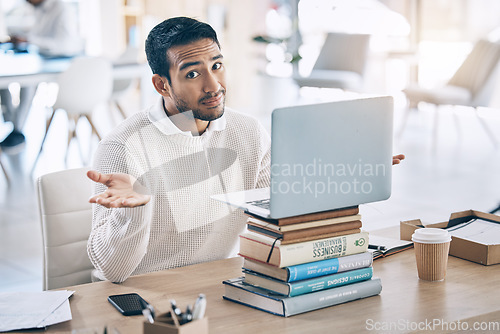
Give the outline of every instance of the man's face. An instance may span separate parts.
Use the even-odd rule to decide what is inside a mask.
[[[171,65],[170,70],[171,81],[170,90],[170,98],[178,112],[182,113],[188,111],[192,111],[194,118],[206,121],[215,120],[223,115],[225,106],[225,95],[226,91],[225,82],[225,69],[223,63],[223,57],[216,43],[210,39],[203,39],[186,45],[176,46],[168,50],[167,56]],[[175,113],[175,110],[169,110],[170,103],[167,103],[167,109],[169,113]]]

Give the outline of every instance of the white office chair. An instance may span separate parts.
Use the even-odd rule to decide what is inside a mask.
[[[85,168],[65,170],[44,175],[37,179],[37,191],[42,232],[43,252],[43,290],[53,289],[91,282],[91,273],[94,268],[88,257],[86,247],[92,224],[92,205],[87,201],[92,193],[92,183],[87,177]]]
[[[6,182],[7,180],[7,185],[10,185],[10,180],[7,172],[3,164],[0,159],[0,166],[0,167],[2,170],[5,176]],[[1,158],[2,153],[3,153],[0,147],[0,158]]]
[[[447,84],[441,87],[426,88],[415,85],[411,85],[403,90],[408,100],[408,107],[398,134],[399,137],[405,128],[408,116],[412,109],[418,108],[419,102],[424,102],[436,105],[436,111],[434,125],[434,137],[433,142],[435,142],[437,135],[437,124],[438,110],[440,105],[457,105],[474,107],[478,119],[495,146],[498,146],[497,140],[488,126],[479,116],[477,112],[477,107],[487,107],[491,100],[493,94],[498,72],[500,67],[500,43],[495,43],[485,40],[479,40],[475,45],[472,50]]]
[[[92,57],[80,57],[75,58],[67,70],[59,75],[57,82],[59,89],[56,101],[53,107],[52,113],[46,126],[46,130],[37,159],[43,149],[43,146],[56,111],[60,109],[66,111],[68,118],[68,146],[73,138],[76,136],[76,126],[80,118],[84,117],[88,120],[93,132],[100,140],[101,138],[92,120],[92,112],[98,106],[109,101],[111,95],[113,83],[113,71],[111,61],[102,58]]]
[[[134,77],[135,78],[131,78],[115,79],[113,82],[113,86],[111,98],[110,103],[116,107],[123,118],[125,119],[127,116],[119,101],[119,99],[125,95],[134,87],[138,85],[138,79]],[[138,63],[138,59],[139,49],[136,47],[128,46],[126,50],[112,63],[117,66],[130,64],[134,64]]]
[[[312,70],[308,77],[294,77],[294,79],[300,87],[312,87],[335,88],[354,90],[361,90],[364,82],[365,70],[369,53],[370,35],[362,34],[328,33],[326,39],[318,57]]]

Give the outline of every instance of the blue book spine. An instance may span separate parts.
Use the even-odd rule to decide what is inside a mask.
[[[290,288],[289,297],[292,297],[318,291],[328,289],[353,283],[371,279],[373,275],[373,267],[368,267],[344,272],[326,276],[322,276],[314,279],[309,279],[305,281],[300,281],[292,283],[288,283]]]
[[[288,282],[293,282],[316,277],[334,274],[340,272],[368,267],[372,265],[373,257],[370,252],[365,252],[363,253],[357,254],[336,258],[334,258],[287,267],[288,273]]]

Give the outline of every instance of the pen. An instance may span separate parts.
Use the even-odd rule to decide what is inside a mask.
[[[182,313],[181,318],[180,325],[181,323],[181,325],[189,322],[193,320],[192,313],[191,305],[188,305],[186,309],[186,312]]]
[[[195,320],[202,319],[204,316],[206,308],[206,298],[204,294],[199,294],[199,296],[195,302],[192,313],[192,319]]]
[[[368,247],[370,249],[378,250],[379,251],[383,251],[387,250],[387,247],[382,245],[373,245],[369,244]]]
[[[139,299],[142,309],[142,313],[145,317],[150,323],[154,323],[154,316],[155,318],[154,308],[149,304],[144,301],[145,300]]]
[[[182,319],[181,320],[182,311],[177,307],[176,302],[174,299],[171,299],[170,302],[172,310],[179,321],[179,323]]]

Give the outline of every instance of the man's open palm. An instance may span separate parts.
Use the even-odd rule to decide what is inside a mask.
[[[107,190],[100,194],[94,196],[89,199],[89,203],[96,203],[108,208],[131,207],[135,207],[144,205],[149,202],[151,196],[146,194],[141,194],[134,190],[134,186],[136,179],[129,175],[124,173],[108,174],[102,174],[96,171],[91,170],[86,173],[87,175],[92,181],[100,183],[106,186]]]

